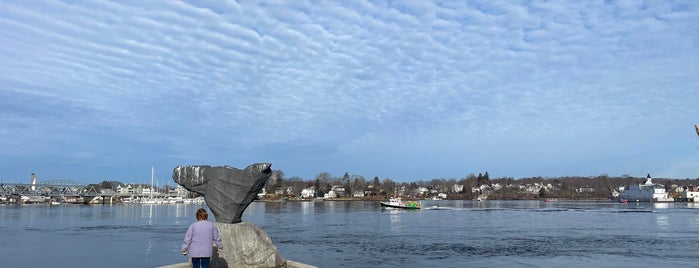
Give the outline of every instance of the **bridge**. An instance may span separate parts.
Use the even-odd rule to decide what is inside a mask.
[[[35,184],[13,183],[0,183],[0,195],[39,195],[48,196],[71,195],[86,195],[90,190],[86,184],[77,181],[67,180],[52,180],[43,182]],[[94,188],[90,189],[95,192]]]
[[[47,202],[51,200],[73,203],[112,203],[117,199],[128,197],[133,198],[156,197],[161,198],[169,195],[157,193],[150,194],[128,193],[119,193],[111,190],[105,191],[98,191],[92,186],[77,181],[69,180],[50,180],[34,184],[14,183],[0,183],[0,197],[5,198],[0,200],[13,203],[25,202],[19,199],[23,197],[28,198],[27,202],[34,203]]]

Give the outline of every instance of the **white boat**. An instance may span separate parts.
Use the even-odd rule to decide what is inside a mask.
[[[384,207],[392,208],[411,209],[420,209],[420,202],[416,201],[402,201],[401,198],[390,198],[388,202],[380,202],[381,206]]]
[[[149,191],[149,197],[147,198],[142,199],[137,203],[144,204],[162,204],[164,203],[162,199],[156,198],[154,196],[154,188],[155,190],[154,181],[154,167],[152,167],[151,174],[151,187]]]
[[[146,198],[139,201],[140,204],[163,204],[165,203],[163,199],[153,198]]]
[[[181,203],[185,203],[185,200],[181,197],[168,197],[166,203],[173,204]]]
[[[642,184],[634,185],[629,186],[625,187],[624,191],[620,193],[619,198],[620,202],[672,202],[675,200],[669,196],[665,189],[664,185],[656,183],[653,183],[649,173],[647,176],[646,182]]]

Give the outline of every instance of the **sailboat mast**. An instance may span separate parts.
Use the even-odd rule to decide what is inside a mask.
[[[154,167],[152,167],[151,178],[151,184],[150,197],[153,198],[153,192],[154,190],[153,185],[154,181],[153,183],[154,177]]]

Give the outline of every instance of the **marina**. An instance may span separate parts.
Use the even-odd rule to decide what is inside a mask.
[[[98,190],[92,185],[70,180],[51,180],[38,182],[35,175],[31,174],[30,183],[0,183],[0,204],[49,204],[53,205],[68,204],[160,204],[193,203],[200,204],[204,202],[203,197],[194,195],[182,187],[168,187],[164,190],[158,191],[154,181],[154,170],[151,168],[151,186],[146,186],[135,184],[118,185],[115,189],[102,189]]]

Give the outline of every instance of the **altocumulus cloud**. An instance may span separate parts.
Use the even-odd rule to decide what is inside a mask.
[[[696,2],[567,1],[320,1],[1,1],[0,6],[0,147],[0,177],[7,181],[22,180],[34,171],[44,178],[70,178],[91,182],[99,179],[136,180],[147,177],[151,165],[165,181],[174,165],[201,164],[244,166],[266,160],[288,175],[310,179],[320,172],[409,180],[463,176],[488,170],[492,177],[643,174],[648,171],[659,177],[698,177],[699,146],[690,126],[699,122],[699,59],[698,42],[699,8]]]

